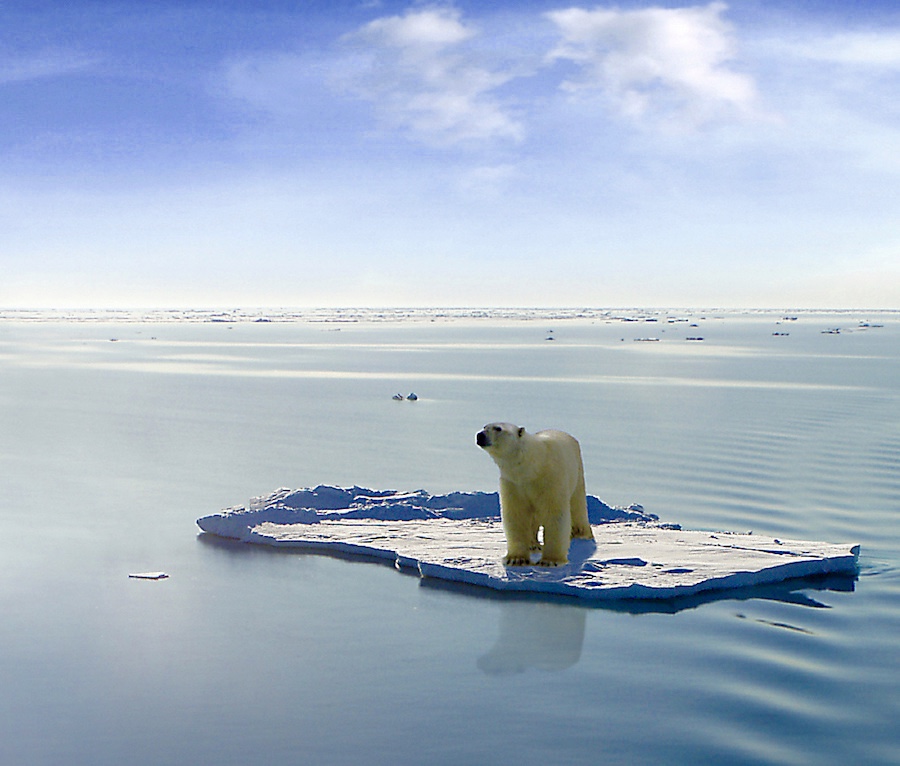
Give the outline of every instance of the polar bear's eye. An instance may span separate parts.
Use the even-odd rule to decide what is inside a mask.
[[[499,432],[503,429],[502,428],[498,426],[494,426],[493,429],[494,432]]]

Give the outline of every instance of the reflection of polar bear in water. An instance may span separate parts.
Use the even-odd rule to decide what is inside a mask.
[[[487,451],[500,468],[500,495],[501,517],[507,541],[507,554],[503,563],[508,566],[531,565],[531,551],[541,551],[540,566],[557,566],[567,563],[571,538],[593,539],[587,513],[582,457],[577,440],[562,431],[546,430],[529,435],[524,429],[508,423],[491,423],[476,435],[477,444]],[[543,526],[543,548],[538,541],[538,530]]]
[[[545,671],[560,671],[575,665],[581,658],[586,626],[586,610],[578,606],[544,603],[507,601],[501,607],[498,638],[494,646],[477,661],[478,668],[490,675],[505,675],[524,672],[532,668]]]

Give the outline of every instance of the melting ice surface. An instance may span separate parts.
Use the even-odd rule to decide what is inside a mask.
[[[700,592],[768,584],[792,578],[838,572],[855,573],[860,546],[778,539],[746,533],[689,531],[662,522],[639,506],[616,509],[589,495],[588,508],[595,541],[573,540],[568,565],[559,568],[505,567],[502,562],[506,550],[497,493],[467,492],[433,495],[422,490],[407,492],[321,486],[310,489],[282,489],[248,504],[198,519],[198,526],[206,532],[255,544],[312,549],[393,560],[398,568],[418,569],[419,575],[509,591],[528,591],[593,599],[657,599],[692,595]]]

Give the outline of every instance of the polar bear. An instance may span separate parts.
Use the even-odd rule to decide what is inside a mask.
[[[593,539],[587,511],[582,457],[578,441],[567,433],[557,430],[545,430],[532,434],[510,423],[490,423],[476,435],[476,443],[490,455],[500,469],[500,495],[501,517],[507,542],[506,566],[526,566],[531,564],[530,552],[541,551],[540,566],[559,566],[567,563],[571,538]],[[538,530],[543,526],[543,548],[538,541]]]

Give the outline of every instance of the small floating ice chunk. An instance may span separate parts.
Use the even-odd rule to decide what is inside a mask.
[[[418,396],[414,393],[411,393],[405,398],[410,401],[414,401],[418,400]]]
[[[127,576],[133,579],[156,580],[168,579],[169,575],[167,573],[159,571],[160,572],[152,572],[132,573]]]

